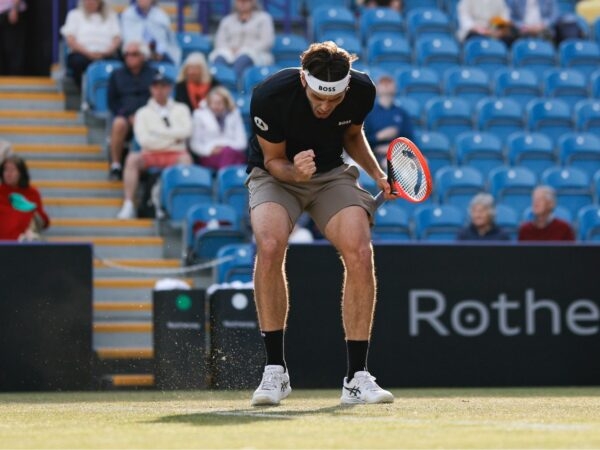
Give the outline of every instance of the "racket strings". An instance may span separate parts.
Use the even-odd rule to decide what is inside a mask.
[[[400,142],[393,147],[391,154],[390,168],[392,173],[392,178],[408,196],[416,200],[422,200],[428,192],[427,179],[423,168],[419,160],[409,146]]]

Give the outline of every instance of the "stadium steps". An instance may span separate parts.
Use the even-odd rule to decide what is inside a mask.
[[[109,198],[122,200],[123,184],[120,182],[101,180],[96,181],[82,180],[37,180],[36,185],[44,197],[58,197],[77,198],[83,196],[86,198]]]
[[[31,77],[11,76],[9,77],[0,77],[0,93],[5,92],[25,91],[28,93],[57,93],[58,89],[56,81],[49,77]]]
[[[122,236],[146,237],[155,236],[156,232],[155,228],[154,221],[150,219],[138,219],[122,220],[111,218],[55,218],[52,223],[52,227],[46,232],[46,236],[84,236],[88,235],[109,237],[117,235]]]
[[[107,161],[86,161],[66,160],[41,159],[28,162],[31,176],[33,180],[87,180],[106,181],[109,165]]]
[[[47,236],[47,242],[80,242],[93,244],[94,248],[94,254],[102,258],[118,258],[125,252],[130,258],[160,258],[163,254],[163,250],[164,238],[157,236]]]
[[[65,126],[77,124],[83,124],[83,119],[80,114],[74,111],[34,110],[36,111],[12,109],[14,110],[0,110],[0,125],[6,125],[14,124],[16,118],[21,125],[42,125]]]
[[[48,213],[51,217],[85,218],[89,217],[98,218],[114,218],[120,209],[122,202],[121,198],[91,197],[44,197],[44,204]]]
[[[19,91],[0,91],[0,109],[37,110],[63,110],[65,101],[65,95],[60,92],[41,92]]]
[[[88,139],[88,132],[87,127],[79,125],[28,125],[2,124],[0,127],[0,135],[3,135],[7,139],[14,143],[44,143],[79,144],[86,144]]]

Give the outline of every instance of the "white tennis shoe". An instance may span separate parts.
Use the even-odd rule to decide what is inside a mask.
[[[290,384],[289,374],[285,370],[283,366],[277,365],[267,365],[264,370],[262,380],[259,386],[253,394],[251,405],[253,406],[266,405],[279,405],[280,401],[288,396],[292,390]]]
[[[341,399],[341,404],[365,404],[392,403],[395,397],[388,391],[383,389],[375,382],[375,378],[367,371],[357,371],[349,383],[346,377],[344,378]]]

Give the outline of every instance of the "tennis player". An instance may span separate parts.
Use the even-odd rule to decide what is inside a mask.
[[[257,247],[254,277],[255,297],[261,331],[266,351],[266,365],[260,385],[253,394],[252,405],[276,405],[290,394],[291,386],[284,356],[284,334],[288,309],[288,295],[284,264],[289,235],[302,211],[308,212],[326,238],[335,246],[342,258],[345,270],[342,304],[342,316],[347,346],[348,368],[343,383],[341,402],[346,404],[363,403],[391,403],[394,398],[391,393],[379,387],[367,369],[367,359],[375,302],[376,285],[370,230],[376,205],[371,195],[357,185],[358,168],[345,164],[342,158],[343,150],[373,178],[387,199],[396,198],[390,191],[386,176],[376,160],[363,132],[363,122],[374,104],[376,88],[367,74],[350,69],[356,57],[330,41],[312,44],[301,56],[301,68],[283,69],[257,85],[253,91],[250,110],[254,134],[250,141],[247,187],[250,194],[251,221]]]

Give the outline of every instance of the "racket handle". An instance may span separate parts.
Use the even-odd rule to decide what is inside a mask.
[[[376,203],[376,208],[378,208],[386,201],[384,195],[383,191],[380,191],[374,198],[374,199]]]

